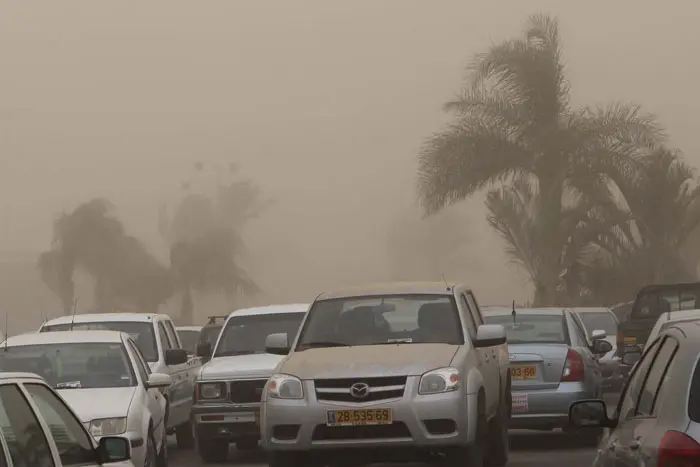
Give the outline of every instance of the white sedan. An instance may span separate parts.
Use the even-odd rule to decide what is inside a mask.
[[[0,371],[22,371],[35,373],[43,377],[69,404],[95,438],[118,435],[128,438],[131,443],[131,459],[136,467],[166,467],[168,462],[165,423],[166,402],[161,390],[170,386],[172,382],[170,375],[151,373],[148,365],[130,337],[126,334],[114,331],[61,331],[14,336],[0,344]]]

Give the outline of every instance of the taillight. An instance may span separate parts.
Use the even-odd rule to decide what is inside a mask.
[[[569,348],[561,380],[563,382],[580,382],[584,381],[584,363],[580,354],[576,351]]]
[[[616,335],[617,349],[617,355],[622,356],[624,352],[624,346],[625,348],[624,341],[624,336],[622,332],[618,331]]]
[[[700,462],[700,445],[692,438],[682,432],[674,431],[668,431],[662,438],[659,446],[657,464],[658,467],[696,467]]]

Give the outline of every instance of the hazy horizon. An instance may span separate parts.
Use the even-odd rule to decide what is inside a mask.
[[[380,2],[279,1],[137,2],[102,3],[68,1],[0,4],[0,55],[4,60],[0,114],[0,189],[1,207],[0,252],[36,254],[48,248],[55,215],[97,196],[111,200],[129,232],[142,239],[155,254],[164,255],[165,246],[157,231],[158,206],[176,201],[180,185],[197,161],[213,164],[238,163],[241,173],[255,180],[274,203],[246,232],[251,272],[267,293],[253,302],[310,300],[321,290],[350,284],[388,279],[385,232],[400,213],[415,210],[415,156],[423,140],[447,120],[441,105],[459,91],[467,61],[492,43],[520,34],[529,15],[539,11],[558,16],[575,106],[618,100],[637,102],[658,116],[670,134],[672,145],[684,151],[689,162],[697,166],[700,159],[693,120],[700,105],[687,91],[700,77],[700,63],[693,50],[699,34],[689,5],[682,11],[656,3],[613,3],[598,1],[572,4],[550,1],[500,3],[486,2],[384,0]],[[501,242],[485,223],[482,197],[475,197],[456,208],[469,216],[469,250],[476,268],[466,264],[454,280],[471,284],[483,304],[526,300],[532,294],[529,285],[504,254]]]

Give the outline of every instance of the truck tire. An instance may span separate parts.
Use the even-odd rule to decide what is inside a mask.
[[[488,449],[488,441],[489,441],[487,421],[485,411],[485,400],[483,390],[480,389],[478,403],[478,413],[477,424],[474,443],[465,447],[458,447],[448,451],[445,459],[447,467],[484,467],[486,464],[486,456]]]
[[[510,444],[510,439],[508,433],[508,426],[510,418],[510,410],[509,406],[512,400],[510,383],[510,379],[508,379],[505,390],[499,405],[497,415],[493,417],[489,425],[488,454],[488,465],[494,467],[503,467],[508,463]]]
[[[194,446],[194,441],[193,426],[191,420],[190,420],[185,423],[176,427],[175,432],[177,445],[179,449],[192,449]]]
[[[198,454],[204,463],[221,463],[227,460],[229,448],[229,442],[226,440],[204,440],[198,439],[197,445],[198,449]]]

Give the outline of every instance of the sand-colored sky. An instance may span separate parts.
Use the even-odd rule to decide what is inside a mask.
[[[195,161],[224,164],[235,160],[276,203],[248,232],[254,272],[267,292],[266,301],[303,300],[328,287],[386,278],[385,233],[389,221],[414,203],[415,155],[423,138],[446,121],[440,105],[458,90],[465,64],[473,53],[520,31],[528,14],[542,10],[560,18],[568,72],[576,103],[594,103],[617,99],[637,101],[661,117],[675,142],[693,163],[700,163],[697,135],[700,29],[696,26],[699,7],[691,2],[609,1],[564,2],[560,1],[294,0],[150,1],[99,2],[62,0],[0,3],[0,252],[39,252],[49,241],[51,222],[56,213],[97,195],[111,198],[128,228],[160,254],[164,248],[156,230],[158,204],[173,200]],[[477,269],[466,267],[460,280],[471,283],[486,303],[526,298],[527,288],[503,255],[501,246],[484,221],[479,198],[462,207],[473,221],[469,236]]]

